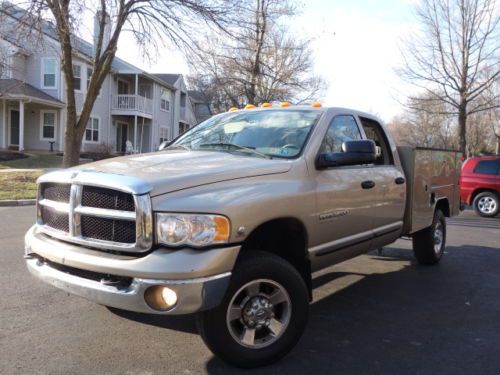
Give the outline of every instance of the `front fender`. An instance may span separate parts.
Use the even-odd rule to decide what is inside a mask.
[[[302,222],[308,231],[312,228],[313,220],[310,214],[314,209],[315,200],[313,184],[308,178],[292,178],[286,174],[263,176],[229,181],[202,186],[154,197],[152,199],[153,210],[159,212],[209,213],[223,215],[229,218],[231,223],[230,242],[235,243],[244,241],[249,234],[262,223],[278,218],[295,218]]]

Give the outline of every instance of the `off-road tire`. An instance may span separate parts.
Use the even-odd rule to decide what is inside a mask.
[[[487,191],[478,194],[473,201],[473,206],[474,210],[479,216],[486,217],[495,217],[500,211],[500,200],[499,195],[493,192]],[[485,209],[480,207],[484,202],[485,200],[489,200],[489,208],[492,204],[494,208],[489,210],[489,212],[485,212]]]
[[[445,217],[441,210],[437,209],[434,214],[433,222],[430,227],[424,229],[417,232],[413,235],[413,250],[418,263],[426,265],[430,265],[438,263],[443,256],[446,243],[446,224]],[[437,231],[441,230],[441,240],[439,246],[437,246]]]
[[[226,362],[238,367],[249,368],[264,366],[277,361],[287,354],[296,344],[302,335],[308,319],[309,301],[308,289],[301,275],[289,262],[271,253],[260,251],[250,251],[241,254],[235,266],[227,292],[221,304],[215,308],[198,314],[196,319],[199,332],[204,342],[213,353]],[[250,282],[265,279],[281,284],[288,293],[291,307],[291,313],[288,324],[276,341],[263,348],[248,348],[236,341],[231,334],[227,321],[228,308],[232,300],[241,288]]]

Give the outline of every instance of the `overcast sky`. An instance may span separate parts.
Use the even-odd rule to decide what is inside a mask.
[[[402,37],[410,35],[410,30],[415,27],[415,19],[413,9],[414,0],[307,0],[302,3],[302,13],[290,21],[290,25],[298,37],[313,38],[312,47],[315,59],[315,72],[323,76],[329,84],[329,88],[321,100],[325,105],[349,107],[378,114],[383,120],[388,121],[402,110],[400,104],[410,88],[401,81],[394,72],[394,67],[401,65],[399,46]],[[155,72],[188,73],[188,67],[180,52],[167,48],[158,52],[158,58],[152,63],[147,63],[135,48],[130,48],[131,39],[122,37],[119,45],[118,56],[148,71]]]

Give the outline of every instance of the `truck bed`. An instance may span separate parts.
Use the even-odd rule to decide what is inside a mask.
[[[439,200],[447,199],[449,203],[449,216],[458,215],[460,208],[459,182],[461,167],[461,159],[459,151],[405,146],[399,146],[398,151],[407,181],[407,197],[405,211],[403,235],[410,235],[431,225],[435,206]]]

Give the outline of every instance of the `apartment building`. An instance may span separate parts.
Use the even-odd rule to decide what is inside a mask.
[[[4,1],[0,7],[0,148],[22,150],[64,150],[64,131],[66,124],[66,97],[65,80],[60,68],[60,49],[56,30],[50,22],[45,22],[41,31],[42,42],[30,42],[30,37],[20,38],[17,30],[22,30],[23,9]],[[82,142],[82,151],[98,149],[103,146],[117,153],[126,152],[129,140],[135,152],[147,152],[155,150],[163,140],[170,140],[198,123],[182,74],[151,74],[119,58],[115,58],[94,105]],[[73,67],[77,111],[81,111],[92,72],[93,44],[75,36],[72,42],[74,48]]]

